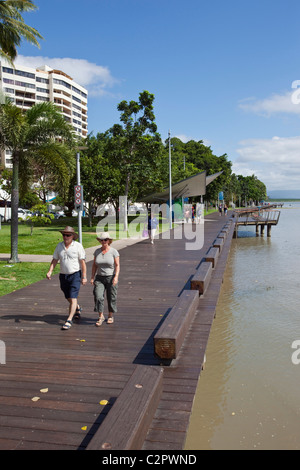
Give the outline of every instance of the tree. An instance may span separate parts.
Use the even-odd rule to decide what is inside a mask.
[[[32,161],[44,162],[51,162],[53,170],[56,169],[56,173],[62,184],[68,185],[70,180],[69,169],[63,157],[64,153],[74,145],[72,127],[67,123],[58,109],[52,102],[44,102],[36,105],[24,112],[7,99],[4,104],[0,104],[0,148],[10,150],[12,154],[13,169],[11,207],[12,211],[11,232],[11,262],[18,263],[18,215],[19,193],[19,167],[23,169],[22,177],[26,176],[26,169],[30,168]],[[58,135],[62,142],[57,141]]]
[[[155,142],[159,145],[160,141],[160,137],[157,133],[157,127],[155,123],[155,116],[153,112],[153,107],[154,95],[144,90],[139,96],[138,102],[134,101],[127,102],[125,100],[118,104],[118,109],[121,113],[120,120],[123,124],[115,124],[109,131],[112,137],[111,141],[112,149],[115,155],[114,161],[124,176],[124,195],[127,201],[131,185],[134,179],[140,180],[140,176],[148,169],[155,156],[149,149],[153,150],[153,145]],[[125,204],[124,225],[124,230],[127,230],[127,204]]]
[[[245,177],[241,175],[238,175],[238,178],[240,186],[240,195],[246,206],[248,201],[254,201],[258,202],[267,198],[265,183],[262,182],[254,175]]]
[[[92,213],[95,213],[96,206],[110,202],[116,207],[116,201],[120,194],[120,187],[122,175],[118,168],[114,163],[113,157],[109,152],[109,142],[112,137],[105,133],[98,133],[96,137],[89,135],[85,142],[86,149],[82,153],[80,162],[81,170],[81,180],[84,190],[84,200],[88,203],[89,211],[89,223],[92,224]]]
[[[25,24],[22,13],[36,10],[37,8],[35,4],[30,0],[6,0],[4,1],[0,1],[0,56],[6,59],[12,66],[17,54],[17,48],[21,43],[23,39],[24,39],[39,47],[38,39],[43,39],[39,32],[35,29]]]
[[[205,170],[208,176],[222,171],[222,174],[207,186],[205,198],[208,201],[217,199],[219,191],[223,190],[230,178],[231,172],[231,162],[228,160],[228,156],[225,154],[219,157],[215,156],[210,147],[204,145],[202,140],[197,142],[193,140],[184,143],[177,137],[171,139],[172,161],[172,182],[175,183],[181,180],[197,174],[198,173]],[[165,175],[164,186],[167,186],[168,172],[167,165],[168,159],[167,154],[168,150],[166,145],[165,150],[164,169],[161,173]]]

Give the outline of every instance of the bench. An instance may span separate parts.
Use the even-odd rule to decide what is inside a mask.
[[[184,290],[178,299],[170,312],[155,335],[154,338],[154,347],[155,355],[162,359],[174,359],[177,357],[184,340],[187,332],[192,322],[198,306],[199,298],[199,292],[192,290]]]
[[[203,261],[200,265],[196,272],[191,281],[191,289],[193,290],[197,290],[199,291],[199,295],[203,295],[205,292],[209,284],[211,278],[213,266],[212,268],[212,262],[208,261]]]
[[[217,263],[220,252],[219,248],[217,247],[211,247],[208,251],[204,258],[204,261],[213,263],[212,264],[212,268],[215,268]]]
[[[227,236],[227,232],[223,230],[218,234],[218,238],[223,238],[224,242],[225,242]]]
[[[213,247],[217,247],[221,253],[221,251],[224,243],[224,239],[219,237],[217,237],[213,244]]]
[[[140,450],[143,444],[150,425],[156,411],[161,395],[162,391],[163,369],[159,367],[138,365],[127,383],[101,425],[86,448],[86,450]]]

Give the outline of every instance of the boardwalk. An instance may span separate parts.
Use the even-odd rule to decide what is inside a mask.
[[[80,299],[84,309],[82,321],[65,332],[60,330],[67,313],[66,303],[60,290],[57,275],[50,281],[44,280],[1,298],[0,313],[0,338],[6,345],[6,365],[0,364],[0,449],[85,449],[109,412],[138,364],[161,366],[160,361],[153,355],[153,337],[183,289],[188,287],[191,278],[217,234],[228,219],[215,213],[206,218],[204,247],[199,251],[186,251],[184,247],[185,239],[157,240],[153,246],[145,240],[121,250],[121,270],[119,292],[119,312],[113,325],[103,324],[101,328],[94,327],[96,315],[93,311],[92,290],[90,286],[82,287]],[[155,416],[143,445],[143,449],[183,450],[194,397],[204,358],[204,354],[219,293],[230,244],[229,238],[222,252],[205,296],[200,299],[197,313],[178,358],[169,365],[164,367],[162,396]],[[91,262],[88,262],[88,276],[91,270]]]

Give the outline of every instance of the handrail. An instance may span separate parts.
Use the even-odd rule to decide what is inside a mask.
[[[279,220],[280,215],[280,211],[278,210],[262,209],[260,210],[253,210],[255,211],[243,210],[235,211],[235,215],[237,219],[237,223],[238,222],[240,217],[241,217],[245,218],[244,222],[245,226],[248,223],[249,219],[252,223],[253,224],[256,220],[257,224],[262,223],[270,223],[277,224]]]

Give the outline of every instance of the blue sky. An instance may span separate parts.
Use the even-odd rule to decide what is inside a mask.
[[[84,0],[35,0],[39,10],[25,16],[26,22],[38,29],[44,38],[39,49],[24,42],[19,49],[18,63],[36,66],[46,64],[63,70],[89,90],[89,131],[95,134],[106,130],[119,120],[118,103],[122,100],[137,100],[140,91],[147,90],[155,95],[154,110],[159,131],[164,141],[170,132],[183,140],[203,140],[217,156],[227,153],[236,173],[246,175],[254,173],[267,184],[267,189],[300,189],[300,65],[300,4],[299,0],[209,0]]]

